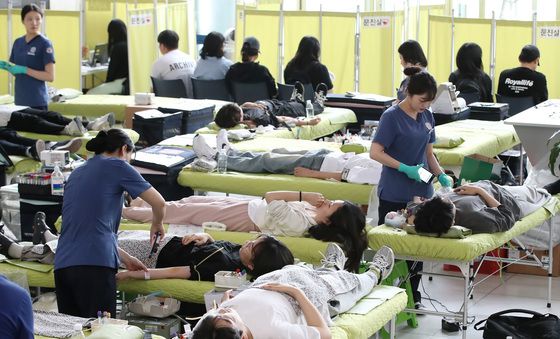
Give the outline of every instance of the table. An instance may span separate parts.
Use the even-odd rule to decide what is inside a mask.
[[[95,82],[96,74],[102,73],[106,73],[108,69],[108,64],[96,66],[82,65],[81,68],[81,75],[83,79],[82,83],[82,87],[85,88],[87,87],[86,79],[87,81],[87,76],[92,76],[92,86],[90,87],[95,87]],[[98,78],[102,82],[104,82],[104,79]]]
[[[382,113],[392,105],[396,98],[374,94],[358,93],[351,97],[347,96],[344,94],[328,94],[325,105],[329,107],[338,107],[347,108],[353,111],[356,115],[358,122],[354,124],[349,124],[349,128],[359,131],[365,120],[379,120]]]
[[[548,140],[554,133],[560,129],[560,99],[552,99],[541,103],[517,114],[505,120],[505,124],[513,125],[520,140],[532,165],[536,169],[546,169],[548,165],[549,148],[547,145]]]

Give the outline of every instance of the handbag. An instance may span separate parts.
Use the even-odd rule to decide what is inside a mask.
[[[473,326],[477,330],[483,330],[483,338],[488,339],[504,339],[508,338],[517,339],[556,339],[560,338],[560,321],[558,317],[552,314],[543,314],[529,310],[519,309],[510,309],[495,313],[486,319],[480,321]],[[512,313],[531,315],[532,317],[509,315]]]

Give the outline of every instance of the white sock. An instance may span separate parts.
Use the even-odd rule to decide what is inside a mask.
[[[9,248],[8,250],[8,254],[11,258],[20,259],[22,254],[23,246],[19,244],[15,243],[12,243]]]
[[[47,242],[54,240],[57,240],[59,236],[55,235],[48,230],[46,230],[43,234],[46,243]]]
[[[381,281],[381,273],[378,269],[374,268],[371,268],[365,273],[371,276],[373,280],[375,280],[378,285]]]
[[[33,158],[31,157],[33,157],[31,153],[31,147],[27,147],[25,152],[27,157]]]

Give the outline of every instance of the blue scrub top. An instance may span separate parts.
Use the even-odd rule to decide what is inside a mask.
[[[398,105],[394,105],[382,114],[378,128],[374,137],[373,141],[383,145],[386,153],[398,161],[411,166],[423,163],[424,167],[428,168],[426,153],[427,144],[435,142],[435,124],[433,116],[429,110],[419,113],[416,120],[405,113]],[[420,182],[416,182],[397,170],[384,165],[382,171],[378,187],[378,195],[380,199],[391,202],[404,203],[411,201],[414,196],[429,197],[433,195],[433,185]]]
[[[29,293],[19,286],[8,280],[0,274],[0,338],[34,339],[33,328],[33,315],[31,303],[31,299]]]
[[[19,38],[14,42],[10,58],[10,62],[40,71],[44,71],[47,64],[51,63],[55,63],[53,47],[50,41],[42,35],[38,35],[28,42],[25,41],[25,36]],[[26,74],[20,74],[15,76],[15,104],[18,105],[34,107],[48,106],[49,98],[47,92],[47,87],[45,82],[34,78]]]
[[[86,164],[74,170],[65,185],[62,213],[62,229],[59,239],[55,259],[55,270],[67,267],[84,265],[117,268],[119,264],[117,248],[117,234],[123,206],[123,192],[127,191],[134,199],[152,186],[129,164],[121,159],[97,155],[87,161]]]

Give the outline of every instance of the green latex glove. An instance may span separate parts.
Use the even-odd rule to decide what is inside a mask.
[[[453,185],[453,179],[449,176],[444,173],[440,173],[438,176],[438,180],[443,187],[447,187],[451,188]]]
[[[11,66],[10,65],[8,62],[1,60],[0,60],[0,69],[9,70],[7,69]]]
[[[12,65],[14,66],[9,66],[7,69],[12,75],[25,74],[27,73],[27,68],[26,66],[16,65]]]
[[[413,166],[406,165],[402,163],[401,162],[398,168],[398,171],[403,173],[407,175],[407,177],[418,182],[422,182],[421,181],[419,173],[419,168],[423,167],[423,164],[420,164]]]

